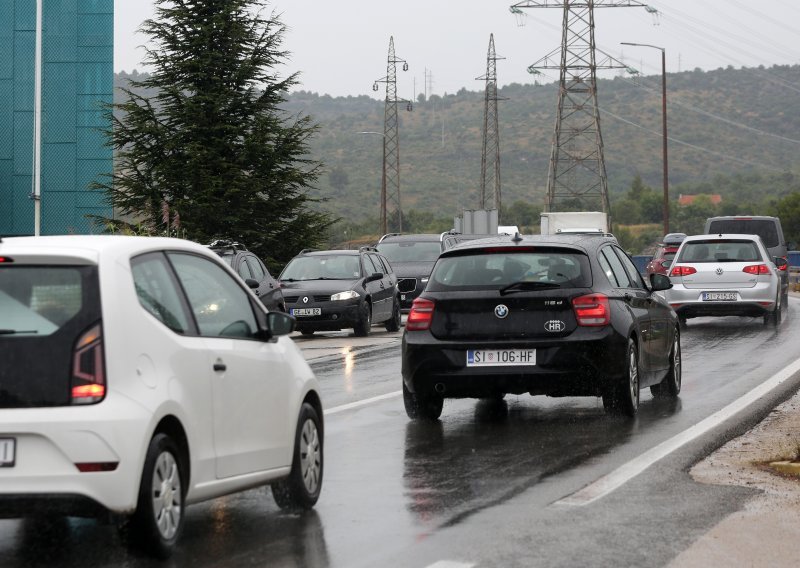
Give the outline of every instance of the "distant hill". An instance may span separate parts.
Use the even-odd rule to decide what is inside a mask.
[[[725,200],[779,197],[794,189],[780,184],[756,188],[734,180],[779,178],[773,174],[796,172],[800,137],[800,65],[767,68],[729,68],[706,72],[699,70],[667,74],[670,184],[672,200],[677,201],[679,193],[717,193]],[[400,136],[401,189],[403,209],[421,209],[447,217],[477,206],[482,144],[483,91],[462,91],[415,102],[413,112],[406,112],[400,104]],[[313,155],[327,166],[319,184],[329,210],[355,221],[378,214],[382,155],[382,134],[362,134],[383,131],[384,103],[366,96],[335,97],[302,91],[288,95],[287,112],[311,115],[320,128],[312,144]],[[612,201],[627,191],[637,173],[651,188],[662,188],[661,76],[639,78],[638,83],[619,77],[597,81],[606,167]],[[502,190],[504,205],[517,200],[543,204],[557,103],[557,87],[554,83],[543,85],[511,85],[501,89],[499,108]],[[117,75],[117,86],[127,83],[128,75]]]

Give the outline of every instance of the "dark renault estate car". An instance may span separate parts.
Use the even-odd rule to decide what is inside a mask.
[[[423,294],[413,302],[402,340],[402,388],[408,417],[434,419],[441,415],[444,398],[498,398],[507,393],[558,396],[601,396],[606,411],[634,416],[638,410],[640,388],[649,387],[655,396],[677,397],[681,387],[681,356],[678,318],[659,292],[671,287],[668,277],[655,273],[647,285],[630,259],[619,247],[613,237],[581,235],[503,237],[466,243],[441,253]]]

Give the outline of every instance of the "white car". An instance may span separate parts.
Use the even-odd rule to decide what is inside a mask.
[[[763,317],[764,323],[778,324],[781,320],[782,300],[779,267],[769,253],[759,236],[744,234],[691,235],[683,240],[670,267],[669,275],[673,287],[665,292],[666,298],[684,324],[688,318],[702,316],[740,316]],[[785,259],[777,260],[785,264]]]
[[[130,536],[130,542],[161,558],[170,555],[183,528],[185,505],[270,483],[278,506],[296,509],[313,507],[320,494],[323,470],[323,412],[316,377],[288,335],[294,328],[294,318],[282,312],[269,312],[218,255],[204,246],[180,239],[112,236],[6,237],[0,241],[0,412],[0,517],[13,518],[45,512],[76,516],[102,516],[110,512]]]

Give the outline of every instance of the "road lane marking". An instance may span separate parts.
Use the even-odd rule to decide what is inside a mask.
[[[472,563],[465,563],[447,560],[442,560],[428,566],[425,568],[472,568],[476,565]]]
[[[396,391],[390,393],[338,406],[327,409],[324,410],[324,415],[326,416],[369,405],[378,402],[394,398],[401,395],[403,391]]]
[[[686,444],[694,440],[727,420],[790,378],[800,370],[800,358],[749,392],[722,409],[686,430],[658,445],[580,490],[554,503],[554,505],[575,506],[585,506],[607,495],[638,475],[655,463]]]

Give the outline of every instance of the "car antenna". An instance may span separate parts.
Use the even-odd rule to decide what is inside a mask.
[[[518,243],[522,241],[523,240],[519,232],[517,231],[516,231],[514,236],[512,239],[513,242]]]

